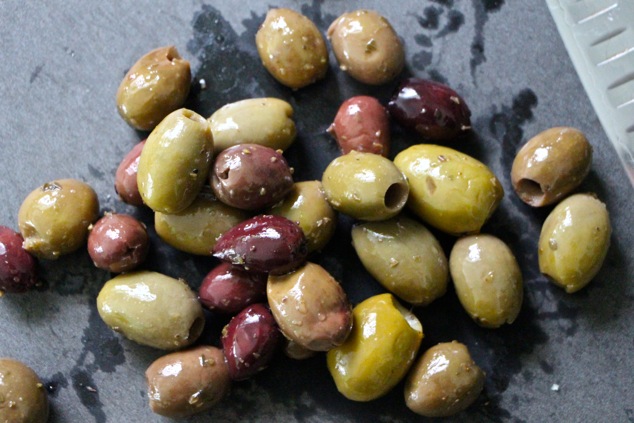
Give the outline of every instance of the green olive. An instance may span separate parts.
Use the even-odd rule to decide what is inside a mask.
[[[485,374],[472,359],[466,346],[454,340],[453,342],[440,343],[427,350],[417,361],[413,366],[406,380],[404,391],[406,404],[409,409],[418,414],[427,417],[445,417],[453,415],[469,407],[479,396],[484,386]]]
[[[77,250],[86,243],[90,225],[99,218],[99,201],[96,193],[87,183],[74,179],[60,179],[44,184],[30,193],[23,202],[19,210],[18,217],[19,228],[24,240],[23,246],[30,253],[40,258],[53,260]]]
[[[307,247],[309,252],[320,251],[330,240],[334,234],[337,222],[337,215],[326,199],[321,182],[319,181],[305,181],[295,183],[291,191],[282,202],[271,208],[270,213],[282,216],[298,223],[307,239]]]
[[[498,206],[504,194],[502,186],[497,178],[486,165],[463,153],[447,147],[428,144],[419,144],[407,148],[395,157],[394,164],[407,176],[410,187],[408,207],[427,223],[447,233],[455,235],[478,232]]]
[[[538,257],[540,271],[550,278],[555,284],[563,288],[569,293],[575,292],[586,286],[596,275],[602,266],[610,246],[611,228],[608,211],[605,205],[592,194],[576,194],[565,199],[558,204],[547,217],[542,228],[538,245]]]
[[[49,403],[46,389],[35,372],[29,367],[21,362],[10,358],[0,358],[0,422],[19,423],[47,423],[49,413]]]
[[[346,342],[327,352],[327,367],[340,393],[349,399],[356,401],[368,401],[381,397],[393,388],[405,375],[416,357],[423,335],[422,325],[415,315],[406,309],[390,294],[386,293],[371,297],[358,304],[353,310],[353,329]]]
[[[353,245],[364,266],[374,278],[388,290],[403,300],[414,305],[426,305],[445,294],[448,281],[448,268],[447,259],[437,239],[425,226],[411,219],[402,216],[379,222],[369,222],[356,225],[352,230]]]
[[[322,176],[322,183],[327,199],[334,209],[358,219],[373,221],[388,219],[397,215],[406,204],[409,192],[409,187],[406,179],[399,169],[388,158],[372,153],[359,152],[354,150],[349,153],[335,158],[327,167]]]
[[[190,90],[191,72],[189,62],[181,58],[175,46],[169,46],[156,49],[151,51],[139,59],[129,70],[119,86],[116,99],[119,113],[124,120],[135,129],[147,131],[151,130],[164,118],[170,113],[179,108],[184,104]]]
[[[479,325],[489,328],[497,328],[506,323],[510,324],[515,320],[520,311],[523,300],[523,284],[521,271],[511,250],[503,241],[491,235],[482,234],[463,237],[456,242],[451,252],[449,260],[450,271],[458,298],[465,310]]]
[[[213,137],[209,123],[201,116],[187,109],[179,109],[168,115],[152,132],[148,137],[139,159],[137,180],[140,194],[145,204],[156,212],[169,213],[176,213],[185,209],[194,201],[208,177],[213,155]]]
[[[291,145],[296,136],[296,128],[293,119],[293,108],[287,101],[275,98],[253,98],[239,101],[225,105],[212,114],[209,120],[214,139],[214,149],[216,155],[226,148],[240,144],[253,143],[284,151]]]
[[[159,349],[168,350],[178,349],[194,343],[202,332],[205,321],[202,308],[195,294],[185,281],[150,271],[137,271],[120,275],[108,281],[102,288],[97,298],[97,308],[102,319],[112,329],[121,333],[130,340]]]

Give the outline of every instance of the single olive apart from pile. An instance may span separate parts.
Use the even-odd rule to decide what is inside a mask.
[[[37,375],[32,369],[21,362],[10,358],[0,358],[0,422],[17,423],[47,423],[49,414],[49,403],[47,394],[44,386]]]
[[[22,293],[30,290],[34,288],[38,285],[37,268],[37,261],[23,247],[23,239],[21,234],[5,226],[0,226],[0,293]]]

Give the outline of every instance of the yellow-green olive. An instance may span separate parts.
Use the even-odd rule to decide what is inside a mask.
[[[590,170],[592,158],[592,147],[582,132],[577,129],[568,127],[555,127],[544,131],[532,138],[520,149],[515,158],[512,166],[511,177],[514,190],[523,201],[532,206],[539,207],[555,203],[579,186]]]
[[[168,115],[150,134],[140,155],[137,179],[139,191],[144,203],[154,211],[165,213],[176,213],[185,209],[194,201],[208,177],[213,155],[213,137],[209,123],[201,116],[187,109],[179,109]]]
[[[406,204],[409,192],[409,187],[404,175],[389,159],[376,154],[354,151],[336,158],[326,168],[322,177],[322,184],[328,201],[334,209],[358,219],[373,221],[388,219],[397,215]]]
[[[216,155],[226,148],[240,144],[253,143],[284,151],[291,145],[296,136],[296,128],[293,119],[293,108],[287,101],[275,98],[251,98],[228,104],[222,107],[212,114],[209,120],[214,139],[214,150]]]
[[[313,83],[325,77],[328,67],[328,54],[325,41],[319,30],[312,21],[305,16],[293,10],[284,8],[270,9],[256,35],[256,46],[263,65],[278,82],[293,89],[298,89]]]
[[[406,379],[404,393],[407,407],[414,412],[425,417],[447,417],[464,410],[472,404],[479,396],[484,386],[485,374],[472,359],[466,346],[456,341],[440,343],[430,348],[416,361]]]
[[[448,280],[448,266],[446,257],[439,242],[425,226],[404,216],[400,216],[381,222],[368,222],[354,226],[352,230],[353,245],[364,266],[374,278],[388,290],[403,300],[414,305],[426,305],[445,294]]]
[[[219,201],[209,193],[203,192],[196,198],[192,204],[182,211],[172,214],[167,214],[159,212],[155,212],[155,229],[157,233],[165,242],[173,247],[185,252],[198,255],[212,255],[212,251],[218,237],[231,228],[250,216],[245,212],[229,206]]]
[[[337,221],[337,217],[336,213],[326,199],[321,182],[319,181],[304,181],[295,183],[291,191],[282,202],[271,208],[270,213],[282,216],[297,223],[303,231],[307,241],[307,247],[309,252],[318,251],[322,249],[333,236],[336,228]]]
[[[510,324],[515,320],[520,311],[523,300],[523,286],[522,275],[514,255],[508,246],[501,240],[491,235],[481,234],[466,236],[459,239],[454,245],[449,258],[450,273],[454,283],[456,293],[462,306],[475,322],[484,327],[491,328],[497,328],[506,323]]]
[[[327,35],[331,42],[333,51],[339,63],[340,68],[359,81],[367,84],[378,85],[386,83],[394,79],[403,69],[405,61],[404,49],[401,41],[393,28],[386,18],[371,10],[357,10],[352,12],[345,13],[335,20],[328,29]]]
[[[102,320],[112,329],[123,334],[127,338],[138,343],[165,350],[173,350],[182,348],[195,342],[202,332],[205,323],[202,307],[195,294],[185,281],[150,271],[137,271],[120,275],[108,281],[102,288],[97,298],[97,308]]]
[[[497,178],[487,166],[472,157],[448,147],[428,144],[419,144],[407,148],[395,157],[394,163],[407,177],[410,187],[408,206],[411,210],[427,223],[447,233],[455,235],[478,232],[498,206],[504,194],[502,186]]]
[[[45,387],[37,375],[31,368],[19,361],[9,358],[0,358],[0,422],[15,423],[47,423],[49,413],[49,402]]]
[[[89,231],[89,226],[99,218],[99,202],[96,192],[87,183],[74,179],[61,179],[46,183],[34,190],[25,198],[18,212],[18,223],[20,231],[24,239],[23,247],[30,253],[40,258],[53,260],[77,250],[86,243]]]
[[[575,292],[586,286],[598,273],[605,259],[610,245],[611,227],[608,210],[604,204],[592,194],[576,194],[565,199],[556,206],[545,220],[541,232],[538,245],[538,257],[540,271],[548,277],[557,285],[564,288],[569,294]]]
[[[141,57],[129,70],[119,86],[116,97],[119,114],[130,125],[136,129],[147,131],[151,130],[166,116],[183,105],[189,93],[191,77],[190,63],[182,59],[174,45],[155,49]]]
[[[403,378],[414,361],[423,337],[423,326],[414,313],[404,308],[391,294],[387,293],[371,297],[358,304],[353,310],[353,329],[346,342],[327,352],[327,367],[340,393],[350,400],[359,401],[368,401],[381,397],[389,391]]]

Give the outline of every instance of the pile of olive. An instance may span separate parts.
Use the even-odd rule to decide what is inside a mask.
[[[130,215],[108,213],[99,219],[99,200],[89,184],[73,179],[55,180],[36,189],[23,201],[18,218],[20,233],[0,226],[0,291],[25,292],[37,286],[36,258],[52,260],[85,246],[96,267],[119,274],[104,285],[96,300],[99,314],[108,326],[134,342],[173,352],[155,361],[146,371],[150,407],[158,414],[179,418],[208,409],[226,396],[232,381],[246,379],[264,369],[279,349],[296,360],[326,351],[328,369],[341,395],[356,401],[369,401],[384,395],[405,378],[405,403],[414,412],[429,417],[453,415],[469,406],[483,389],[485,375],[460,342],[442,343],[419,355],[424,325],[400,302],[423,307],[445,294],[450,280],[465,311],[481,326],[495,328],[514,322],[523,300],[522,274],[511,249],[499,239],[479,232],[496,210],[504,194],[500,182],[484,163],[452,148],[437,145],[471,130],[469,109],[463,98],[448,86],[414,77],[401,82],[386,108],[374,97],[360,96],[344,101],[328,130],[343,152],[327,166],[320,181],[296,181],[283,153],[296,139],[293,109],[287,102],[273,98],[252,98],[225,105],[207,118],[183,107],[191,82],[190,66],[172,46],[151,51],[130,68],[117,93],[118,112],[129,125],[151,133],[122,159],[115,176],[115,189],[123,202],[152,209],[156,232],[164,242],[187,253],[216,257],[221,263],[209,271],[196,294],[184,280],[147,270],[135,270],[147,256],[149,240],[145,226]],[[553,128],[534,137],[518,153],[512,168],[513,187],[522,200],[536,207],[560,202],[545,221],[538,245],[540,270],[568,292],[580,290],[596,275],[608,251],[611,227],[605,205],[588,193],[570,196],[590,170],[592,149],[582,133],[572,128]],[[281,83],[297,90],[324,77],[329,64],[326,43],[316,26],[303,15],[288,9],[271,9],[256,36],[256,46],[265,68]],[[327,34],[341,69],[365,84],[383,84],[399,76],[404,64],[403,45],[388,21],[374,11],[360,10],[337,17]],[[338,212],[358,220],[352,230],[353,246],[365,269],[389,292],[371,297],[352,307],[341,284],[324,268],[309,261],[311,253],[326,248],[335,231]],[[26,391],[34,421],[46,421],[48,404],[36,376],[7,360],[0,360],[0,375],[7,369],[24,373],[23,380],[39,388]],[[232,317],[222,333],[222,348],[195,345],[205,326],[203,307]],[[411,145],[390,160],[390,119],[418,134],[425,143]],[[448,258],[427,225],[458,238]],[[0,409],[0,420],[13,417]],[[401,213],[406,207],[418,220]]]

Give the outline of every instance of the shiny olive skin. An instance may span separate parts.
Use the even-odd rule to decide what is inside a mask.
[[[184,418],[208,410],[228,395],[232,383],[222,349],[211,346],[202,345],[185,350],[171,353],[157,359],[148,367],[145,373],[148,392],[149,406],[154,413],[171,418]]]
[[[143,200],[139,191],[137,181],[138,165],[141,153],[145,144],[145,139],[135,145],[124,157],[117,169],[115,175],[115,190],[121,200],[128,204],[139,206],[143,206]]]
[[[337,214],[327,200],[320,181],[302,181],[294,184],[291,190],[281,202],[272,207],[269,211],[270,214],[279,215],[287,218],[297,223],[303,231],[307,241],[307,248],[309,253],[322,250],[334,235],[337,223]]]
[[[211,255],[214,246],[218,237],[231,228],[250,216],[245,212],[229,206],[219,201],[209,192],[204,189],[189,206],[182,211],[169,214],[156,212],[154,216],[155,229],[160,238],[168,244],[177,249],[191,254],[207,256]]]
[[[19,361],[9,358],[0,358],[0,422],[17,423],[47,423],[49,414],[49,402],[46,390],[38,376],[30,367]]]
[[[156,126],[147,139],[140,156],[137,177],[138,188],[144,203],[156,212],[176,213],[185,209],[194,201],[207,179],[212,162],[213,148],[213,137],[208,121],[201,116],[187,109],[180,109],[171,113]]]
[[[213,250],[213,255],[217,258],[252,271],[279,274],[287,273],[305,262],[307,255],[306,239],[300,227],[294,222],[281,216],[271,215],[259,215],[249,219],[245,220],[224,233],[218,240]]]
[[[392,80],[401,73],[405,63],[405,56],[403,44],[388,20],[373,10],[357,10],[352,12],[345,13],[336,19],[329,27],[327,34],[341,70],[346,72],[355,79],[361,82],[372,85],[379,85],[384,84]]]
[[[403,378],[414,361],[423,337],[422,324],[412,312],[405,309],[390,293],[374,295],[355,306],[353,312],[354,320],[352,332],[346,341],[340,346],[327,352],[327,367],[340,393],[350,400],[357,401],[369,401],[385,395]]]
[[[573,293],[585,287],[597,274],[601,268],[609,250],[612,230],[608,211],[604,203],[591,194],[575,194],[563,200],[553,209],[544,222],[541,231],[538,244],[538,258],[540,271],[558,286],[564,288],[567,293]]]
[[[205,322],[202,307],[197,298],[185,281],[150,271],[135,271],[119,275],[105,283],[97,298],[97,309],[103,321],[112,329],[122,334],[127,338],[140,344],[164,350],[173,350],[182,348],[195,342],[202,332]]]
[[[223,329],[221,340],[230,376],[233,380],[245,380],[265,369],[277,351],[282,340],[282,336],[274,319],[268,307],[261,303],[249,305],[235,316],[231,320]]]
[[[343,154],[346,154],[353,150],[377,154],[387,157],[389,153],[390,141],[390,125],[388,112],[376,98],[368,96],[355,96],[343,102],[338,111],[328,131],[336,140]]]
[[[408,201],[408,207],[425,222],[447,233],[454,235],[469,233],[477,233],[497,208],[504,194],[501,183],[487,166],[472,157],[448,147],[426,144],[420,144],[409,147],[398,154],[394,159],[394,163],[408,179],[410,190]]]
[[[298,89],[311,84],[325,77],[328,69],[328,54],[325,41],[319,30],[312,21],[305,16],[293,10],[284,8],[275,8],[269,10],[255,37],[256,45],[259,56],[265,68],[280,83],[293,89]]]
[[[214,138],[214,151],[216,155],[225,149],[238,144],[251,143],[262,145],[277,150],[285,150],[292,144],[295,139],[297,132],[293,117],[293,108],[289,103],[280,99],[279,98],[254,98],[241,100],[225,105],[212,114],[209,120]]]
[[[23,238],[21,234],[8,227],[0,225],[0,294],[5,293],[23,293],[35,288],[40,284],[37,273],[37,262],[34,257],[23,248]]]
[[[227,314],[235,314],[252,304],[262,302],[266,300],[266,287],[268,274],[264,273],[247,271],[240,267],[235,266],[229,263],[220,263],[209,272],[203,280],[198,292],[199,299],[203,306],[212,311]]]
[[[351,330],[352,322],[351,306],[341,285],[322,267],[314,263],[307,262],[305,265],[288,274],[278,276],[270,275],[267,284],[267,298],[273,315],[283,334],[289,339],[307,349],[315,351],[327,351],[343,343],[347,338]]]
[[[168,46],[155,49],[141,57],[129,70],[122,81],[118,89],[116,98],[118,111],[122,118],[132,127],[139,130],[150,131],[166,116],[184,104],[190,89],[191,73],[189,62],[181,58],[175,46]]]
[[[511,173],[511,177],[513,188],[522,201],[534,207],[541,207],[555,203],[579,186],[590,170],[592,159],[592,147],[583,133],[577,129],[568,127],[556,127],[545,130],[529,140],[518,152],[513,162]]]
[[[99,201],[96,193],[90,185],[76,179],[60,179],[44,184],[30,193],[24,200],[18,212],[18,221],[19,229],[24,239],[23,248],[38,258],[53,260],[77,250],[85,245],[88,235],[89,226],[99,218]]]
[[[402,82],[393,95],[388,104],[388,110],[393,119],[404,127],[416,132],[422,136],[426,141],[437,142],[448,141],[466,133],[471,129],[471,111],[462,97],[451,88],[438,82],[416,78],[409,78]]]
[[[107,213],[93,225],[88,237],[88,252],[95,266],[108,271],[117,273],[129,271],[137,267],[144,262],[149,251],[150,241],[145,225],[134,217],[126,214],[119,214]]]
[[[447,417],[458,413],[469,407],[478,397],[483,389],[485,381],[485,374],[472,359],[466,346],[456,341],[438,344],[428,349],[414,364],[407,377],[404,390],[405,401],[408,408],[417,414],[427,417]]]
[[[460,302],[465,310],[476,323],[483,327],[490,328],[497,328],[505,324],[511,324],[519,314],[523,300],[523,283],[521,271],[515,257],[509,247],[501,240],[491,235],[480,234],[467,236],[459,239],[453,246],[449,260],[450,273],[453,280],[456,293]]]
[[[216,158],[210,176],[210,183],[214,193],[219,200],[230,206],[245,210],[259,210],[273,205],[284,198],[293,186],[292,170],[281,152],[268,147],[256,144],[240,144],[224,149]]]
[[[409,192],[409,187],[405,177],[392,161],[376,154],[353,151],[336,158],[327,166],[322,176],[322,184],[327,199],[334,209],[358,219],[372,221],[388,219],[398,214],[406,204]]]
[[[382,222],[368,222],[355,225],[352,230],[352,242],[358,256],[366,269],[384,287],[402,300],[414,305],[427,305],[445,294],[449,275],[447,259],[439,242],[425,226],[414,220],[403,216],[399,216]]]

